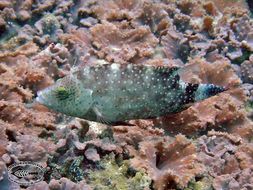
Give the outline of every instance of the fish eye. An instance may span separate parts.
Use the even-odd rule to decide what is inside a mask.
[[[56,89],[55,93],[56,91],[56,97],[60,100],[65,100],[69,98],[71,94],[71,91],[68,89],[62,86],[60,86]]]

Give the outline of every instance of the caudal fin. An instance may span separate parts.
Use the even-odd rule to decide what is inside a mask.
[[[204,100],[205,99],[216,95],[227,90],[227,88],[221,86],[217,86],[212,84],[199,84],[194,96],[195,96],[194,99],[196,101]]]
[[[186,104],[195,102],[203,100],[220,93],[227,90],[227,88],[221,86],[217,86],[212,84],[194,84],[188,83],[185,89],[185,93],[184,102]]]

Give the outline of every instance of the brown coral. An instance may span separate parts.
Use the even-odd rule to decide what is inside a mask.
[[[250,60],[244,61],[241,65],[241,71],[242,79],[244,82],[253,84],[253,55],[252,57],[251,55]]]
[[[200,174],[203,170],[203,166],[197,163],[197,157],[195,147],[192,143],[183,136],[178,134],[173,142],[169,143],[167,139],[163,139],[153,140],[141,142],[139,146],[140,150],[138,155],[131,160],[132,166],[138,169],[145,169],[150,176],[154,181],[154,185],[155,189],[160,190],[174,188],[178,185],[181,187],[186,187],[188,182],[193,178],[194,178],[196,174]]]
[[[0,55],[0,60],[1,60],[6,57],[11,56],[16,57],[14,56],[23,55],[32,55],[36,53],[37,53],[37,52],[39,48],[36,44],[32,42],[29,42],[19,47],[14,51],[1,52]],[[3,48],[6,49],[6,47]]]
[[[169,59],[179,59],[183,62],[185,62],[187,61],[190,47],[189,48],[189,43],[186,38],[183,37],[183,34],[179,33],[174,30],[169,30],[167,35],[162,37],[161,42],[161,43],[163,46],[165,56]]]
[[[194,134],[199,133],[202,131],[208,130],[211,128],[217,128],[231,125],[232,123],[237,121],[241,121],[241,119],[245,118],[245,114],[241,107],[243,104],[239,96],[239,100],[237,96],[238,95],[232,96],[226,93],[224,93],[218,96],[213,97],[199,103],[197,103],[186,110],[174,115],[171,115],[164,117],[159,118],[154,122],[158,125],[162,126],[168,130],[172,133]]]
[[[150,31],[147,27],[143,26],[135,29],[121,29],[115,25],[110,23],[105,23],[103,24],[99,24],[91,28],[92,40],[93,45],[98,49],[97,54],[99,57],[105,59],[110,62],[114,62],[125,63],[135,59],[147,58],[153,55],[154,51],[154,47],[157,45],[158,41]]]
[[[210,167],[208,171],[211,175],[215,177],[220,175],[236,173],[236,172],[240,171],[239,163],[238,162],[234,154],[235,154],[237,147],[238,144],[242,144],[239,140],[233,141],[234,136],[233,138],[232,136],[232,140],[229,135],[227,136],[223,134],[225,133],[218,134],[220,133],[213,133],[212,136],[209,132],[210,137],[202,136],[202,137],[198,139],[199,154],[198,156],[200,161],[204,164],[209,166]]]
[[[83,7],[81,6],[78,11],[79,15],[90,15],[94,14],[101,20],[114,21],[118,21],[126,19],[126,20],[130,20],[138,16],[142,7],[143,2],[139,0],[108,0],[102,0],[97,2],[97,5],[91,6],[86,3]]]
[[[142,24],[147,25],[149,26],[151,31],[157,36],[159,37],[166,34],[169,28],[172,25],[171,20],[169,17],[168,10],[167,10],[169,6],[166,6],[162,4],[153,4],[153,3],[145,0],[142,6],[141,13],[140,15],[137,14],[133,24],[138,26]],[[172,8],[172,6],[169,7]]]
[[[69,61],[75,64],[71,66],[75,66],[85,64],[91,62],[92,62],[90,57],[92,56],[92,51],[91,36],[89,32],[89,31],[83,29],[80,29],[76,30],[71,30],[71,32],[69,33],[60,35],[60,39],[67,48],[70,53],[76,55],[76,57],[72,57],[72,59],[73,60]]]
[[[77,184],[73,182],[66,178],[62,178],[59,180],[57,180],[53,179],[48,185],[47,183],[43,181],[33,185],[29,187],[28,186],[28,190],[52,190],[57,189],[61,190],[66,189],[76,190],[80,189],[85,190],[91,190],[91,188],[86,184],[85,180],[82,181]]]
[[[2,156],[6,151],[5,149],[8,143],[8,138],[6,134],[6,128],[3,121],[0,120],[0,156]]]
[[[54,114],[53,114],[46,109],[43,110],[33,111],[37,109],[30,109],[26,108],[23,104],[15,102],[0,101],[0,106],[1,110],[0,115],[1,119],[6,122],[11,123],[17,126],[42,126],[46,128],[53,129],[55,128],[55,118]]]
[[[253,167],[253,149],[252,144],[243,144],[243,145],[239,147],[236,153],[236,156],[239,161],[240,167],[242,169],[252,169]]]
[[[129,122],[135,126],[122,126],[124,125],[115,126],[113,127],[114,137],[117,142],[122,143],[122,142],[127,143],[134,146],[138,145],[138,143],[145,140],[145,138],[147,138],[153,136],[159,136],[163,135],[163,130],[157,128],[153,128],[154,125],[152,121],[136,120],[135,121],[131,121]]]
[[[5,64],[0,64],[0,75],[1,79],[0,84],[1,93],[0,97],[1,97],[0,105],[1,109],[0,113],[0,117],[3,121],[12,123],[17,126],[27,126],[31,125],[38,126],[42,126],[52,128],[54,128],[55,116],[46,110],[41,110],[37,112],[33,112],[38,108],[32,110],[25,107],[24,102],[31,100],[33,96],[32,91],[28,88],[30,88],[35,92],[41,88],[39,88],[40,84],[43,87],[45,83],[48,85],[50,84],[43,69],[39,69],[34,67],[30,61],[24,56],[18,56],[13,58],[9,57],[5,58]],[[38,88],[33,88],[36,84]]]
[[[12,158],[16,161],[14,162],[23,161],[35,161],[43,163],[44,167],[47,160],[47,153],[51,153],[55,151],[56,147],[54,144],[34,136],[28,135],[20,135],[16,137],[16,142],[10,142],[6,149],[11,158]]]
[[[198,139],[198,148],[199,146],[198,154],[199,160],[204,164],[210,166],[208,171],[214,178],[213,185],[214,189],[238,189],[251,188],[252,186],[251,182],[252,178],[252,167],[251,169],[253,155],[252,154],[252,145],[243,141],[239,138],[237,136],[226,133],[221,133],[212,131],[208,133],[208,137],[204,136]]]
[[[231,7],[244,9],[247,10],[247,8],[248,10],[247,5],[245,0],[232,1],[222,0],[212,0],[212,1],[216,7],[219,11],[223,12],[227,9],[230,9]],[[206,0],[207,2],[210,0]]]

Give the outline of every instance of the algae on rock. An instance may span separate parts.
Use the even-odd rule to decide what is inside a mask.
[[[209,177],[206,177],[202,178],[203,179],[197,181],[195,180],[190,181],[187,188],[184,188],[184,190],[213,190],[212,183],[212,179]]]
[[[89,178],[88,182],[90,183],[91,187],[97,190],[129,190],[133,189],[138,190],[148,190],[151,184],[151,180],[144,172],[140,171],[134,172],[135,174],[132,176],[129,171],[129,166],[128,161],[123,161],[121,166],[118,164],[115,159],[115,155],[113,153],[109,155],[104,157],[104,159],[100,162],[100,166],[104,169],[98,170],[89,171]]]

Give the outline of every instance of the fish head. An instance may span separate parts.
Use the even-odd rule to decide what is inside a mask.
[[[88,112],[93,102],[92,101],[92,90],[85,88],[81,82],[77,79],[77,77],[71,74],[71,75],[66,76],[63,78],[56,81],[56,83],[51,86],[50,86],[43,90],[38,92],[36,99],[36,101],[55,111],[63,113],[72,116],[77,117],[81,117]]]

